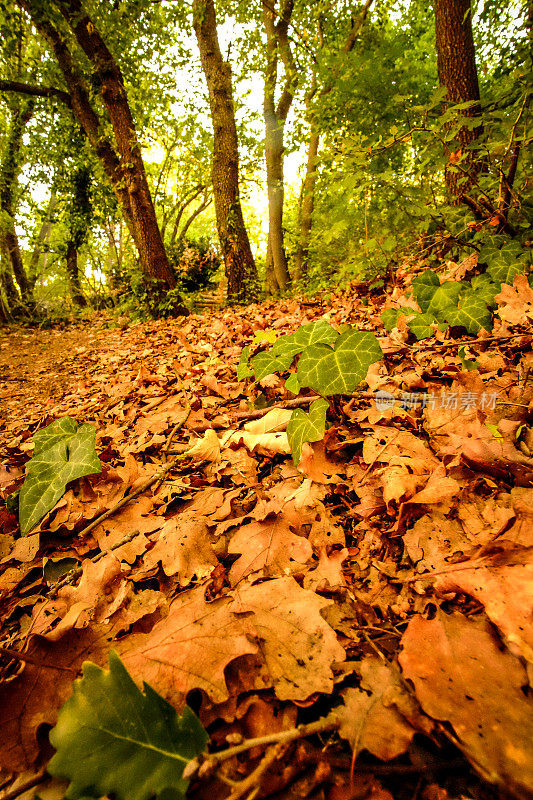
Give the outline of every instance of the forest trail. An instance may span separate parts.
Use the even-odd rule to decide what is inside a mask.
[[[0,558],[1,671],[0,694],[5,735],[0,747],[0,762],[9,773],[30,768],[41,751],[40,724],[52,725],[84,659],[106,668],[113,647],[138,684],[145,679],[180,711],[188,696],[217,748],[242,736],[280,735],[280,767],[261,776],[263,798],[305,784],[325,788],[331,800],[370,796],[376,800],[470,797],[492,800],[495,785],[521,798],[533,789],[533,705],[524,690],[533,656],[531,577],[533,493],[531,347],[531,326],[497,320],[491,337],[433,338],[416,343],[403,322],[387,334],[378,316],[388,300],[384,294],[361,295],[353,288],[321,300],[290,299],[111,329],[105,319],[63,330],[0,332],[1,402],[8,419],[0,423]],[[286,435],[288,392],[275,374],[257,384],[235,377],[242,348],[274,331],[278,336],[320,319],[377,333],[385,358],[369,370],[363,391],[343,400],[323,441],[306,445],[298,467],[292,463]],[[63,415],[94,425],[102,473],[78,479],[29,535],[21,538],[8,498],[21,486],[34,432]],[[322,716],[340,703],[348,710],[325,750],[312,739],[293,744],[282,740],[297,723]],[[246,755],[229,759],[212,777],[194,781],[192,797],[227,797],[220,775],[243,781],[258,763]],[[380,388],[404,400],[381,411],[371,396]],[[457,352],[464,343],[478,369],[466,370]],[[342,740],[354,748],[356,773],[350,778],[351,758]],[[274,408],[256,410],[259,395]],[[101,513],[117,507],[108,519],[97,522]]]

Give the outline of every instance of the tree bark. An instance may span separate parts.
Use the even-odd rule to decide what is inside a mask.
[[[28,101],[14,105],[11,112],[11,121],[0,166],[0,243],[17,282],[23,303],[32,303],[32,287],[25,270],[15,227],[15,195],[19,173],[22,163],[22,151],[24,130],[33,113],[33,101]]]
[[[266,48],[267,60],[264,83],[265,160],[266,164],[269,217],[268,243],[272,260],[267,259],[267,272],[271,262],[273,274],[267,274],[267,287],[275,287],[274,293],[286,290],[290,284],[290,276],[284,247],[283,226],[284,184],[283,166],[284,156],[284,129],[287,116],[293,99],[297,78],[297,73],[290,47],[288,36],[288,29],[294,6],[293,0],[285,0],[280,10],[278,22],[274,22],[276,10],[274,1],[273,5],[263,3],[263,21],[267,39]],[[281,56],[285,69],[285,81],[280,100],[276,106],[275,97],[279,56]]]
[[[470,0],[434,0],[438,78],[440,85],[447,89],[445,106],[473,101],[473,105],[460,112],[463,117],[480,119],[478,124],[462,126],[457,134],[459,149],[453,152],[446,145],[446,155],[450,158],[445,175],[446,183],[449,193],[457,203],[461,202],[462,195],[466,194],[477,181],[477,177],[482,168],[482,160],[476,152],[468,148],[482,133],[480,98],[471,16],[472,12]],[[448,130],[455,124],[449,123]]]
[[[36,0],[16,0],[28,12],[36,28],[53,50],[66,83],[72,109],[97,155],[112,186],[137,249],[144,273],[167,288],[175,287],[175,280],[169,265],[157,222],[121,72],[112,55],[91,20],[84,12],[79,0],[59,0],[56,4],[70,27],[99,80],[101,96],[113,129],[116,149],[104,134],[100,119],[91,104],[89,91],[69,47],[54,23],[47,4],[40,3]]]
[[[318,150],[320,138],[320,132],[312,127],[309,137],[306,170],[302,188],[302,197],[300,215],[300,236],[294,264],[294,276],[295,280],[301,280],[306,275],[309,253],[309,245],[312,226],[312,217],[314,209],[314,205],[316,182],[316,171]]]
[[[81,288],[78,260],[78,250],[74,241],[70,240],[67,242],[66,255],[66,261],[67,273],[71,297],[73,302],[81,307],[86,307],[87,303],[86,299]]]
[[[218,40],[214,0],[193,0],[193,23],[209,94],[211,116],[214,133],[214,143],[212,167],[212,180],[218,233],[224,260],[228,287],[228,300],[235,302],[248,302],[255,298],[257,289],[257,272],[243,218],[238,185],[239,167],[238,142],[233,102],[230,64],[223,59]]]

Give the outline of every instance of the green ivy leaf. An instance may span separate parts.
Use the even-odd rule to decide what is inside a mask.
[[[414,279],[412,283],[414,296],[421,309],[424,313],[428,311],[429,304],[437,287],[439,287],[440,283],[439,279],[435,272],[429,269]]]
[[[501,287],[502,284],[506,284],[512,286],[515,277],[524,273],[525,264],[518,261],[509,262],[502,260],[500,261],[494,260],[487,270],[487,275],[497,284]]]
[[[300,384],[296,373],[292,373],[286,381],[285,384],[285,389],[293,394],[298,395],[300,391]]]
[[[482,329],[490,331],[492,327],[492,317],[491,313],[482,297],[478,296],[475,292],[471,291],[461,296],[456,308],[446,308],[445,317],[451,326],[460,326],[465,328],[469,334],[475,335]]]
[[[324,398],[320,398],[312,402],[308,413],[299,408],[294,410],[287,426],[287,436],[291,450],[293,461],[296,465],[299,463],[304,442],[314,442],[322,440],[325,434],[326,413],[329,406],[328,402]]]
[[[284,372],[288,370],[294,359],[294,354],[290,353],[283,355],[276,355],[272,350],[261,352],[254,356],[250,362],[253,368],[255,376],[255,380],[258,381],[270,374],[278,372]]]
[[[499,293],[500,289],[500,286],[493,282],[487,274],[483,272],[483,274],[472,277],[471,284],[472,290],[475,291],[476,295],[482,298],[489,307],[496,307],[495,295]]]
[[[249,358],[250,348],[247,346],[242,349],[239,363],[237,367],[237,378],[239,381],[254,374],[253,370],[249,364]]]
[[[298,363],[297,376],[301,386],[313,389],[323,396],[351,393],[366,376],[369,366],[383,357],[383,353],[377,339],[373,334],[350,329],[336,338],[334,349],[326,344],[311,345],[302,354]]]
[[[432,314],[437,318],[441,320],[446,318],[446,309],[456,306],[460,294],[464,289],[466,284],[462,282],[452,281],[447,281],[437,287],[434,292],[426,309],[427,313]]]
[[[34,455],[28,463],[26,478],[19,495],[19,519],[22,536],[27,533],[50,511],[65,492],[66,484],[80,477],[101,472],[102,466],[95,452],[95,427],[87,423],[79,425],[70,417],[64,417],[54,422],[34,435]]]
[[[391,331],[397,324],[400,315],[409,315],[416,312],[411,308],[402,307],[400,308],[389,308],[382,312],[381,319],[387,331]]]
[[[458,353],[463,369],[467,371],[474,371],[478,369],[480,365],[478,361],[469,359],[466,355],[466,346],[459,349]]]
[[[199,720],[188,706],[180,717],[170,704],[145,683],[143,693],[133,681],[116,653],[112,651],[109,657],[109,672],[90,662],[84,662],[82,677],[74,682],[72,695],[60,709],[57,724],[50,732],[50,741],[57,751],[48,765],[50,775],[70,779],[67,798],[114,796],[122,800],[147,800],[153,796],[177,800],[184,798],[189,782],[181,777],[186,764],[205,750],[208,737]]]
[[[434,332],[432,325],[435,321],[434,315],[429,313],[424,314],[418,313],[412,320],[407,323],[410,330],[416,337],[418,341],[432,336]]]

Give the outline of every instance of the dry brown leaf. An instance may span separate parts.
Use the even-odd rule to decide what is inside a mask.
[[[489,781],[501,784],[523,798],[530,797],[533,789],[533,702],[523,690],[527,685],[527,674],[520,662],[507,651],[502,650],[488,622],[482,619],[469,619],[458,613],[448,615],[441,612],[431,621],[417,615],[410,621],[401,642],[402,648],[399,658],[404,677],[413,683],[417,698],[425,713],[434,719],[450,723],[457,737],[458,745],[473,764]]]
[[[394,667],[374,656],[366,656],[361,665],[361,689],[348,689],[343,693],[344,705],[337,709],[341,722],[338,734],[349,742],[355,757],[363,750],[367,750],[382,760],[390,760],[405,752],[417,731],[398,710],[397,704],[402,693],[407,697],[405,703],[413,705],[405,689],[401,686],[399,673]]]
[[[204,587],[199,586],[179,594],[170,606],[168,616],[156,624],[149,633],[132,635],[117,643],[117,649],[126,667],[134,675],[140,676],[171,703],[179,706],[187,692],[193,689],[202,689],[216,702],[223,702],[228,696],[224,673],[226,666],[234,659],[245,654],[257,652],[257,646],[250,641],[244,627],[231,611],[234,604],[224,598],[207,603],[204,596]]]
[[[335,633],[319,613],[321,609],[330,605],[330,601],[318,597],[315,593],[301,588],[292,577],[284,577],[252,586],[237,587],[231,608],[238,615],[245,614],[241,624],[247,625],[250,634],[258,636],[260,650],[269,671],[276,695],[280,700],[304,700],[316,692],[330,693],[333,688],[332,663],[345,660],[345,651],[338,642]]]
[[[294,533],[289,526],[289,521],[283,513],[275,517],[241,526],[232,536],[228,549],[229,554],[243,554],[232,566],[229,573],[230,582],[233,587],[246,576],[259,572],[262,576],[277,577],[289,574],[309,561],[313,554],[312,547],[307,539]]]
[[[153,547],[144,556],[143,565],[139,574],[147,573],[160,562],[164,573],[168,576],[177,575],[181,588],[188,586],[195,576],[200,581],[209,576],[215,566],[219,563],[212,546],[205,519],[193,512],[188,511],[180,514],[166,521],[158,534]]]

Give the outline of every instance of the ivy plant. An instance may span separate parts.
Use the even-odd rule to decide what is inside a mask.
[[[55,421],[34,435],[34,453],[27,466],[26,478],[19,494],[19,519],[22,535],[26,535],[55,505],[64,493],[67,483],[84,476],[101,472],[102,466],[96,454],[95,447],[96,428],[88,423],[78,425],[73,418],[66,416]]]
[[[522,249],[519,243],[513,241],[503,244],[492,241],[481,248],[479,261],[487,264],[486,270],[469,281],[440,281],[439,276],[430,268],[413,280],[413,294],[422,312],[417,312],[410,308],[386,309],[380,317],[388,331],[397,325],[400,314],[411,316],[407,324],[418,340],[431,337],[435,323],[443,331],[449,326],[464,328],[470,335],[476,335],[483,329],[490,331],[492,327],[492,311],[497,305],[495,298],[504,283],[512,286],[515,276],[522,274],[527,274],[530,267],[531,255],[530,251]]]
[[[250,358],[250,346],[243,349],[237,371],[238,380],[253,376],[257,382],[273,373],[285,373],[292,370],[285,383],[286,389],[297,396],[301,389],[310,389],[321,396],[312,402],[308,412],[298,409],[294,410],[287,428],[287,434],[294,462],[299,463],[304,442],[317,442],[325,436],[326,416],[329,405],[328,398],[353,392],[366,377],[369,366],[384,357],[376,337],[372,333],[357,330],[345,324],[339,332],[325,320],[319,320],[300,327],[291,334],[281,336],[275,340],[270,349],[260,351]]]

